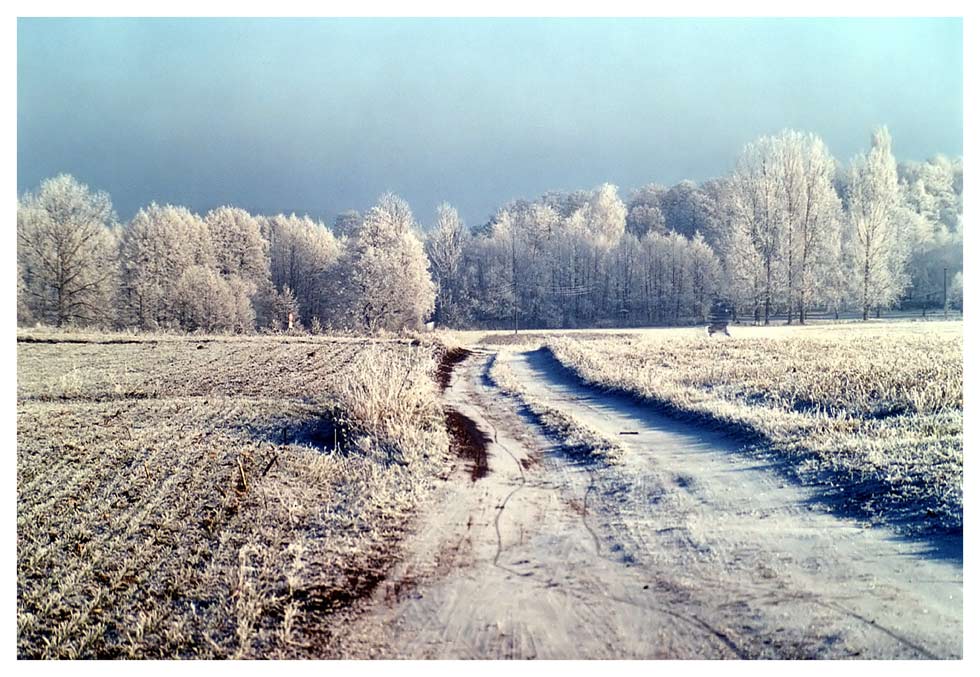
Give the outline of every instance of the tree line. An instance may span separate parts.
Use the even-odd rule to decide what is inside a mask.
[[[622,199],[614,185],[509,202],[484,224],[468,229],[452,205],[438,205],[434,224],[423,230],[405,200],[386,193],[366,213],[344,212],[329,226],[304,215],[261,216],[227,205],[200,216],[181,206],[150,204],[120,225],[106,193],[92,190],[66,174],[54,177],[19,198],[17,219],[18,321],[23,324],[95,325],[146,330],[223,331],[286,330],[378,332],[418,329],[429,320],[448,327],[565,327],[665,325],[705,321],[717,299],[724,299],[737,321],[805,323],[810,313],[859,312],[864,319],[898,305],[920,309],[962,305],[962,160],[937,156],[926,162],[896,162],[887,128],[874,130],[869,149],[843,166],[816,135],[789,130],[748,143],[728,175],[698,184],[687,180],[671,187],[648,183]]]

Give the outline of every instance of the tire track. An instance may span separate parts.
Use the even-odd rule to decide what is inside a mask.
[[[527,480],[523,466],[515,454],[505,445],[500,441],[498,429],[484,409],[485,414],[482,418],[492,431],[492,440],[495,446],[500,448],[512,459],[519,473],[519,485],[509,492],[498,507],[494,520],[494,525],[497,541],[497,546],[493,561],[494,566],[514,575],[522,577],[531,577],[530,573],[516,571],[499,563],[500,557],[504,549],[502,536],[500,528],[500,520],[511,498],[526,487]],[[479,354],[484,355],[485,369],[488,369],[492,355],[487,357],[485,351],[479,351]]]

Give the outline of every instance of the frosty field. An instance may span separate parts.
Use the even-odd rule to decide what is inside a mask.
[[[732,327],[732,338],[706,337],[697,329],[512,334],[471,332],[418,339],[367,339],[313,336],[182,336],[22,331],[18,334],[17,487],[18,656],[24,657],[704,657],[953,657],[961,654],[962,608],[962,356],[961,323],[905,322],[761,328]],[[937,623],[924,628],[915,614],[928,612]],[[462,421],[448,434],[449,410]]]
[[[446,459],[447,442],[433,376],[433,347],[391,341],[273,338],[76,336],[20,334],[18,343],[17,482],[18,654],[23,657],[317,657],[329,651],[335,614],[379,581],[411,511]]]

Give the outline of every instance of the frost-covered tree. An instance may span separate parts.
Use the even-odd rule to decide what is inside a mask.
[[[339,307],[333,321],[346,328],[371,332],[383,330],[394,331],[419,328],[433,312],[435,300],[435,286],[430,276],[428,264],[411,210],[405,201],[393,194],[387,193],[366,213],[337,264],[343,275],[338,295]]]
[[[670,297],[669,316],[671,324],[680,324],[684,310],[692,305],[691,284],[688,255],[688,240],[680,233],[675,231],[667,234],[667,243],[669,255],[670,277]]]
[[[30,307],[29,298],[20,263],[18,261],[17,270],[17,321],[18,325],[26,325],[30,323],[34,320]]]
[[[219,273],[225,277],[236,275],[245,280],[256,282],[267,279],[269,275],[268,244],[262,236],[261,228],[257,219],[242,208],[224,206],[208,212],[204,218],[210,232]]]
[[[821,237],[821,248],[825,257],[823,264],[814,268],[814,288],[813,301],[824,305],[825,308],[834,313],[835,319],[839,319],[841,313],[847,306],[852,294],[851,274],[855,268],[852,262],[855,249],[851,243],[852,234],[849,228],[843,228],[845,216],[840,214],[834,226]]]
[[[185,270],[193,266],[202,266],[212,270],[215,266],[215,258],[208,228],[202,219],[185,208],[152,203],[140,210],[123,230],[120,247],[120,280],[118,300],[118,316],[122,325],[150,329],[173,325],[178,322],[178,304],[177,285]]]
[[[548,258],[551,264],[551,287],[552,301],[561,326],[570,327],[582,326],[591,323],[595,316],[594,299],[598,285],[596,265],[601,255],[590,232],[585,207],[578,207],[562,220],[560,230],[553,242],[551,253]]]
[[[642,237],[648,232],[663,233],[666,229],[666,223],[661,205],[667,189],[659,184],[651,183],[643,186],[632,193],[627,204],[626,229],[638,237]]]
[[[832,253],[832,244],[835,240],[834,229],[839,227],[840,202],[833,185],[836,162],[823,142],[815,135],[790,130],[783,132],[775,138],[775,150],[779,158],[777,168],[780,187],[779,210],[783,224],[783,235],[781,243],[785,282],[787,322],[791,324],[795,312],[801,324],[805,322],[807,310],[815,297],[819,276],[817,269],[835,263]]]
[[[224,277],[214,269],[204,266],[196,265],[185,269],[176,286],[177,310],[180,325],[189,331],[216,332],[247,332],[253,328],[255,319],[249,296],[250,289],[238,276]]]
[[[899,192],[896,163],[891,151],[891,138],[886,128],[880,127],[873,132],[871,149],[852,163],[847,192],[849,224],[853,234],[850,241],[855,250],[853,258],[856,269],[855,281],[863,319],[868,319],[870,310],[890,307],[899,299],[908,282],[906,267],[909,243],[901,231]]]
[[[562,218],[553,206],[538,201],[528,205],[515,216],[516,246],[514,261],[518,267],[517,283],[521,309],[525,324],[536,327],[549,327],[558,325],[560,312],[554,291],[555,279],[554,269],[555,263],[552,258],[556,240],[562,227]]]
[[[635,323],[639,317],[641,308],[639,289],[643,262],[640,241],[632,232],[626,232],[610,255],[612,298],[614,299],[610,314],[619,313],[618,320],[626,324]]]
[[[692,315],[698,321],[706,321],[711,308],[713,299],[717,293],[721,276],[721,265],[717,256],[700,233],[696,232],[694,238],[687,244],[688,264],[691,286]]]
[[[572,257],[563,263],[568,272],[563,277],[571,283],[563,285],[557,297],[564,297],[574,303],[574,313],[577,323],[590,324],[611,311],[609,307],[612,299],[612,274],[610,263],[616,260],[611,253],[624,235],[626,224],[626,208],[619,196],[617,187],[609,183],[601,185],[580,199],[573,195],[564,202],[580,204],[563,221],[561,228],[565,241],[563,249]]]
[[[288,310],[282,310],[289,305],[290,298],[295,304],[294,319],[308,325],[314,317],[322,316],[333,292],[330,274],[340,255],[341,249],[340,243],[329,229],[308,217],[279,215],[258,218],[261,231],[268,244],[271,281],[277,296],[273,300],[273,319],[281,325],[288,324]],[[288,287],[290,294],[284,293]]]
[[[58,326],[107,322],[112,316],[111,301],[116,281],[115,250],[118,238],[114,228],[115,219],[109,194],[99,191],[94,192],[66,173],[43,181],[37,192],[25,194],[18,202],[17,221],[17,260],[21,283],[19,302],[33,319]]]
[[[744,233],[744,237],[739,237],[740,243],[749,242],[754,250],[751,259],[761,264],[761,319],[765,324],[769,323],[778,290],[778,277],[781,248],[785,227],[780,199],[779,147],[775,137],[763,137],[745,146],[732,177],[731,207],[733,222],[732,227]]]
[[[730,218],[729,210],[730,206],[729,192],[732,186],[728,177],[709,179],[698,186],[698,221],[697,232],[701,233],[707,243],[716,253],[720,253],[721,242],[724,237]]]
[[[954,275],[949,283],[947,299],[947,304],[950,308],[954,308],[962,311],[963,307],[963,273],[960,271]]]
[[[592,194],[590,191],[580,190],[570,192],[550,191],[542,196],[539,202],[542,204],[552,208],[562,219],[568,219],[575,212],[585,207],[589,200]]]
[[[626,208],[618,194],[618,189],[615,185],[604,183],[594,190],[588,201],[586,216],[589,230],[598,245],[605,248],[610,248],[615,246],[625,231],[626,221]]]
[[[949,231],[953,230],[962,211],[962,158],[951,159],[941,154],[935,156],[924,162],[905,162],[898,165],[899,181],[907,191],[906,200],[912,208],[931,222],[943,226]]]
[[[506,291],[500,295],[500,300],[506,302],[506,307],[501,304],[495,310],[512,322],[516,332],[521,314],[525,312],[528,304],[524,298],[529,290],[529,281],[524,274],[527,270],[524,255],[526,251],[524,242],[532,232],[522,225],[520,216],[522,211],[519,205],[508,205],[498,211],[494,218],[489,236],[488,250],[494,260],[494,268],[499,272],[495,284],[506,285]]]
[[[441,324],[456,326],[466,319],[466,291],[464,269],[464,254],[467,244],[468,233],[456,209],[447,203],[442,203],[437,208],[436,221],[435,225],[426,238],[425,247],[429,260],[433,279],[437,289],[435,312],[436,321]]]
[[[614,186],[605,185],[589,192],[549,193],[534,201],[518,200],[502,207],[488,224],[476,231],[464,250],[467,283],[475,302],[474,318],[491,326],[556,327],[685,322],[701,317],[704,304],[709,305],[720,284],[719,262],[704,238],[688,239],[685,235],[648,230],[641,239],[625,229],[627,214]]]
[[[697,230],[706,230],[706,222],[710,214],[711,208],[709,197],[696,183],[690,180],[684,180],[668,189],[664,194],[661,201],[661,209],[664,216],[666,229],[680,233],[691,238]]]
[[[962,158],[950,159],[940,155],[925,162],[907,162],[899,165],[899,178],[902,201],[906,211],[902,220],[910,248],[909,268],[912,298],[920,305],[924,314],[927,307],[941,306],[944,268],[948,277],[962,270]]]
[[[762,258],[752,239],[751,230],[747,222],[741,219],[734,219],[726,235],[723,250],[725,287],[732,303],[734,314],[733,320],[738,321],[740,311],[748,311],[755,323],[761,319],[764,300],[765,276],[765,269]]]
[[[716,233],[714,240],[724,251],[728,279],[741,303],[750,299],[756,319],[768,323],[774,313],[781,309],[790,324],[796,316],[802,324],[805,320],[807,311],[816,298],[818,282],[825,274],[823,267],[837,265],[832,246],[839,223],[840,204],[834,186],[835,162],[823,142],[815,135],[787,130],[775,135],[762,137],[745,147],[730,181],[715,183],[711,220]]]
[[[473,295],[472,318],[482,324],[493,326],[505,325],[509,318],[512,326],[515,297],[512,235],[509,224],[504,224],[500,218],[496,217],[475,231],[470,238],[465,254],[467,286]]]
[[[236,291],[251,299],[256,319],[261,326],[268,326],[272,319],[276,290],[272,287],[268,251],[268,242],[263,238],[260,225],[257,219],[243,209],[225,206],[209,211],[204,218],[210,233],[218,271]]]

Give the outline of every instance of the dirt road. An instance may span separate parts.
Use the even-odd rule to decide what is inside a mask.
[[[581,386],[544,352],[477,352],[457,368],[446,401],[489,437],[485,473],[463,466],[437,493],[392,575],[380,586],[343,642],[349,657],[424,658],[948,658],[962,655],[962,559],[825,512],[805,489],[788,482],[763,463],[740,454],[726,437],[655,415],[632,401]],[[486,376],[492,359],[505,360],[531,396],[623,442],[627,451],[618,465],[569,455]]]

